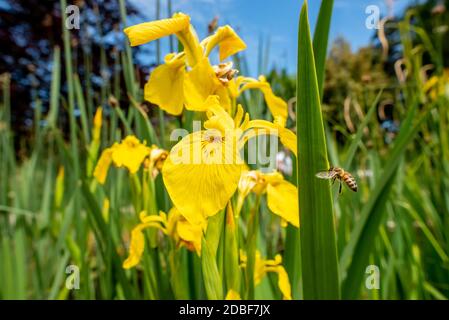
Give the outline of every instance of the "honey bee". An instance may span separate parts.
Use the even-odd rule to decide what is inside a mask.
[[[337,178],[340,182],[339,193],[343,192],[342,191],[342,182],[344,182],[352,191],[357,192],[358,188],[357,183],[354,177],[348,172],[341,168],[335,167],[331,167],[329,170],[323,171],[316,174],[316,177],[322,179],[326,179],[328,180],[333,179],[333,184]]]

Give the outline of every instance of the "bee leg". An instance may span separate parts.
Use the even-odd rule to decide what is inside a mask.
[[[334,184],[337,178],[338,177],[334,177],[332,180],[332,186]]]
[[[342,192],[342,183],[340,180],[339,190],[339,194],[343,193]]]

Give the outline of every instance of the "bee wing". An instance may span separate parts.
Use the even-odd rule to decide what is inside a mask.
[[[316,177],[320,179],[328,179],[326,180],[332,179],[334,178],[336,174],[335,171],[321,171],[316,174]]]

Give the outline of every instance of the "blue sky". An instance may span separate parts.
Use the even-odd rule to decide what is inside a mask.
[[[191,16],[193,24],[201,38],[206,36],[208,24],[215,16],[219,16],[219,25],[230,24],[248,45],[246,52],[249,62],[252,76],[257,75],[257,56],[259,40],[270,41],[269,68],[273,66],[280,68],[286,67],[290,72],[294,72],[296,64],[298,17],[303,0],[173,0],[173,11],[181,11]],[[382,16],[389,13],[385,0],[335,0],[333,19],[331,27],[331,41],[340,35],[348,40],[354,50],[369,43],[374,31],[364,27],[367,16],[365,12],[368,5],[378,5]],[[131,0],[151,21],[155,18],[155,0]],[[309,15],[313,30],[321,1],[317,0],[309,0]],[[404,8],[416,0],[393,0],[393,10],[395,14],[401,13]],[[166,17],[166,8],[162,7],[162,14]],[[161,44],[165,49],[168,44]],[[162,0],[161,4],[167,1]]]

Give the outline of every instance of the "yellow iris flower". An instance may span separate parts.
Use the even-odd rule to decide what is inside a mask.
[[[191,251],[195,251],[200,257],[201,251],[201,242],[203,234],[208,226],[206,221],[199,225],[192,225],[180,215],[179,211],[175,208],[172,208],[168,214],[168,215],[161,211],[159,215],[148,215],[144,212],[140,212],[140,223],[132,230],[128,257],[123,263],[123,268],[128,269],[137,265],[140,261],[144,250],[145,242],[143,231],[149,228],[154,228],[158,229],[174,240],[178,247],[184,246]]]
[[[238,202],[241,204],[246,196],[251,192],[261,195],[267,193],[267,204],[270,210],[275,214],[279,216],[284,220],[298,228],[299,226],[299,212],[298,195],[296,186],[285,180],[280,172],[275,172],[268,174],[263,173],[259,171],[244,171],[240,179],[238,187],[239,189],[239,197]]]
[[[179,53],[169,53],[164,60],[164,64],[159,66],[152,72],[144,90],[145,99],[157,105],[169,114],[180,115],[184,108],[195,111],[205,111],[204,105],[210,95],[220,96],[221,105],[227,110],[231,110],[231,98],[236,98],[244,91],[250,89],[257,89],[261,90],[272,113],[287,118],[287,104],[273,93],[269,84],[262,76],[258,80],[245,77],[233,79],[237,71],[232,68],[232,63],[223,63],[217,66],[212,66],[209,60],[209,56],[213,49],[218,47],[220,62],[247,48],[246,45],[231,27],[227,25],[217,29],[215,33],[200,42],[197,35],[190,22],[190,17],[182,13],[175,13],[172,18],[144,23],[129,27],[124,30],[129,39],[132,46],[139,45],[174,34],[183,45],[184,51]]]
[[[261,254],[257,249],[256,256],[254,278],[254,283],[257,287],[268,272],[273,272],[278,274],[278,286],[283,296],[283,300],[292,300],[291,291],[291,287],[288,275],[285,269],[282,265],[282,259],[281,255],[276,255],[273,260],[266,260],[262,258]],[[240,253],[241,267],[245,268],[247,264],[247,258],[245,253],[242,250]]]
[[[233,119],[220,105],[217,97],[211,96],[208,100],[208,119],[204,124],[206,131],[195,132],[185,137],[176,145],[172,149],[162,169],[164,183],[174,204],[190,223],[197,224],[223,209],[237,189],[240,177],[245,165],[239,154],[240,150],[250,137],[267,134],[278,134],[277,127],[266,121],[250,121],[249,115],[244,113],[243,108],[239,105],[236,115]]]
[[[128,169],[131,174],[135,174],[139,169],[142,164],[147,157],[150,156],[150,162],[155,163],[159,161],[163,161],[165,158],[163,157],[164,153],[160,151],[155,151],[160,149],[153,147],[151,148],[142,143],[134,136],[130,135],[121,141],[121,143],[116,143],[111,147],[108,148],[103,151],[98,161],[94,171],[94,176],[101,185],[105,183],[108,171],[111,164],[113,164],[118,167],[124,167]],[[157,169],[162,166],[159,162]]]

